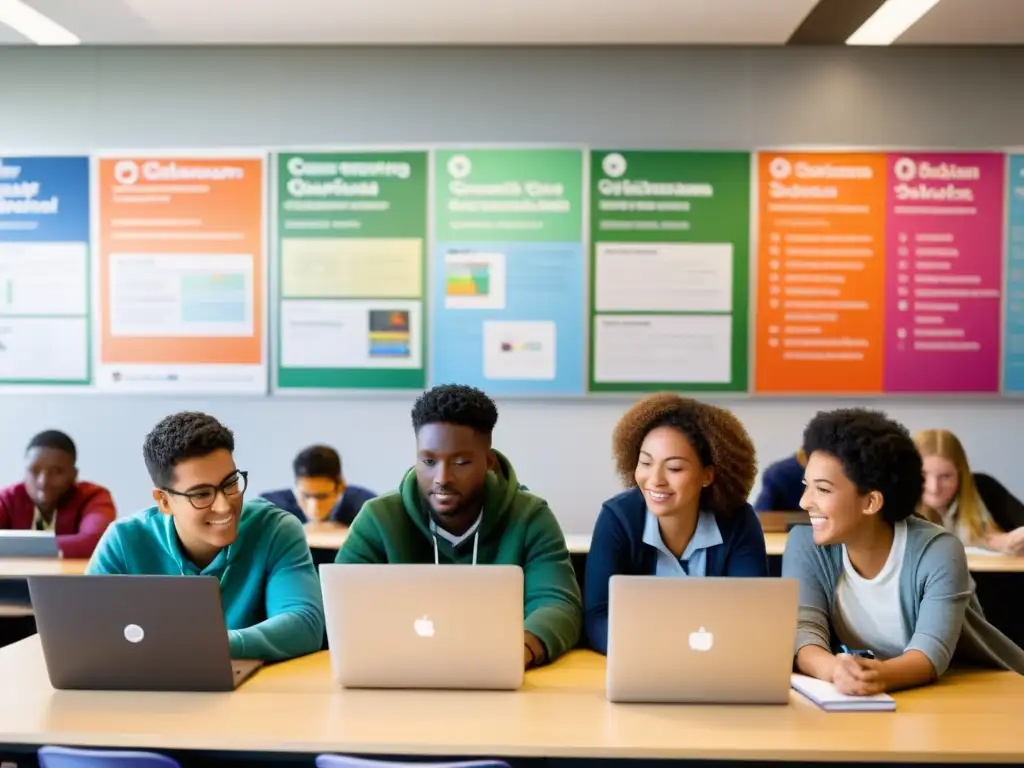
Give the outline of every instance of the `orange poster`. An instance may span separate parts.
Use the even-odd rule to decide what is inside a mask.
[[[156,392],[265,392],[267,385],[265,342],[265,284],[267,269],[264,216],[265,184],[263,155],[208,155],[194,153],[104,157],[99,160],[97,209],[99,241],[98,307],[100,315],[96,384],[103,390]]]
[[[878,393],[882,392],[884,351],[886,155],[882,154],[767,153],[759,153],[755,391],[762,393]]]

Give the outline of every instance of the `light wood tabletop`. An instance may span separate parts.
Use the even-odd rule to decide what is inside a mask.
[[[12,578],[21,579],[29,576],[46,575],[78,575],[84,573],[89,561],[85,559],[45,558],[6,558],[0,557],[0,578]]]
[[[472,756],[714,760],[1015,763],[1024,760],[1024,737],[1020,733],[1018,704],[1024,696],[1024,678],[1009,672],[950,673],[937,685],[896,695],[896,713],[824,713],[792,692],[789,706],[690,706],[610,704],[604,696],[605,659],[589,651],[575,651],[551,666],[528,672],[522,690],[515,692],[346,691],[333,683],[328,654],[321,653],[262,669],[235,693],[213,694],[54,691],[49,685],[37,636],[0,650],[0,744],[34,745],[52,743],[79,746],[260,752],[383,754],[410,756]]]
[[[307,542],[311,549],[336,550],[340,549],[347,537],[347,528],[339,528],[337,529],[307,529],[306,534]],[[569,551],[574,554],[585,554],[589,551],[591,535],[568,535],[566,540]]]

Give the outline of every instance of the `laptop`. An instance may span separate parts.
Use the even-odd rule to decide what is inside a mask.
[[[0,557],[22,558],[29,557],[43,557],[47,558],[60,557],[55,534],[51,531],[39,531],[19,529],[15,530],[0,530]]]
[[[214,577],[186,576],[83,575],[79,576],[29,576],[27,582],[51,686],[61,690],[181,691],[194,692],[231,691],[248,678],[263,664],[258,660],[231,660],[218,580]]]
[[[522,685],[524,674],[524,576],[520,566],[485,565],[353,564],[322,564],[320,571],[333,676],[345,688],[371,688],[516,690]]]
[[[615,575],[610,580],[606,697],[613,702],[732,704],[784,704],[788,702],[797,624],[798,585],[795,579],[767,578],[667,578]]]

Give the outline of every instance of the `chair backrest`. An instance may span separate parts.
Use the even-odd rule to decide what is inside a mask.
[[[439,762],[435,763],[425,762],[409,763],[403,762],[371,760],[341,755],[333,755],[326,754],[316,757],[316,768],[408,768],[414,765],[420,768],[511,768],[508,763],[498,760],[483,760],[456,762]]]
[[[39,768],[182,768],[178,762],[166,756],[152,752],[132,751],[89,750],[52,746],[43,746],[38,751]]]

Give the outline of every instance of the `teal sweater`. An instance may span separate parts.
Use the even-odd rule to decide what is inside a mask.
[[[563,534],[555,517],[545,501],[522,488],[509,461],[496,451],[500,471],[487,473],[484,495],[483,516],[480,524],[477,558],[479,564],[517,565],[523,567],[525,629],[543,642],[549,662],[574,647],[579,639],[582,621],[582,605],[580,593]],[[414,470],[410,469],[404,476],[398,491],[368,501],[354,521],[336,559],[337,563],[434,563],[434,537],[429,527],[429,519],[418,489]],[[444,537],[436,537],[440,563],[472,564],[473,536],[456,548]]]
[[[209,566],[200,570],[183,555],[171,516],[161,514],[155,506],[111,525],[103,535],[86,570],[87,574],[174,575],[199,575],[216,577],[219,581],[232,658],[278,661],[320,650],[325,624],[321,590],[302,525],[294,516],[259,498],[244,503],[236,541],[221,551]]]

